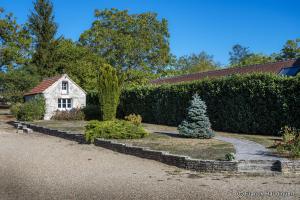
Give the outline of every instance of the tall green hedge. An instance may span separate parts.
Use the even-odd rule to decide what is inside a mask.
[[[270,135],[276,135],[282,126],[287,125],[300,128],[300,77],[291,78],[268,74],[250,74],[248,75],[236,75],[215,79],[206,79],[194,82],[175,84],[169,84],[157,86],[149,86],[129,88],[122,92],[119,109],[119,118],[132,113],[140,114],[144,122],[171,125],[177,126],[185,117],[188,104],[194,94],[197,92],[206,103],[208,115],[214,130],[242,133],[256,133]]]

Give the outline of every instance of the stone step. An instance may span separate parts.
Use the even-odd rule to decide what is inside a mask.
[[[259,161],[240,161],[238,165],[238,171],[241,172],[277,172],[275,171],[279,172],[281,168],[280,162],[275,160],[273,161],[267,161],[261,160]]]
[[[26,133],[33,133],[33,130],[29,128],[25,128],[22,130]]]

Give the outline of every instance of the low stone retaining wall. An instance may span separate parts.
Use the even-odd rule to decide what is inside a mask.
[[[168,152],[152,150],[147,148],[132,146],[108,140],[99,139],[95,139],[94,145],[110,149],[118,152],[136,156],[143,158],[159,161],[166,164],[175,166],[181,168],[198,171],[209,172],[218,172],[227,171],[236,172],[238,168],[238,161],[221,161],[205,160],[193,159],[187,156],[178,155],[170,154]]]
[[[99,146],[105,148],[121,153],[132,155],[143,158],[155,160],[163,163],[181,168],[202,172],[251,172],[251,170],[245,170],[245,165],[249,169],[248,165],[254,171],[257,166],[253,166],[253,164],[260,165],[264,168],[268,171],[274,171],[281,172],[285,174],[300,174],[300,161],[265,161],[261,160],[249,161],[227,161],[207,160],[193,159],[187,156],[170,154],[168,152],[153,150],[143,147],[133,146],[126,144],[119,143],[114,141],[102,139],[95,139],[94,144],[95,146]],[[77,133],[52,129],[28,123],[22,122],[11,122],[16,128],[18,124],[26,125],[29,129],[30,128],[34,131],[74,141],[81,143],[87,143],[85,140],[84,135]]]
[[[300,174],[300,160],[291,160],[287,161],[282,161],[281,164],[281,169],[282,173],[287,174]]]

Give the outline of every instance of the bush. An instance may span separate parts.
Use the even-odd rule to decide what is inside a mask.
[[[98,105],[88,105],[84,108],[83,109],[83,110],[85,117],[86,120],[93,120],[100,119],[100,113],[101,115],[100,109]]]
[[[38,96],[26,102],[20,106],[16,116],[18,120],[23,121],[30,121],[43,119],[43,117],[45,113],[45,102],[44,97],[40,96]]]
[[[139,115],[133,114],[129,114],[131,115],[125,116],[125,120],[129,121],[134,124],[137,125],[141,125],[142,119],[143,118]]]
[[[269,74],[249,74],[247,75],[235,75],[227,77],[210,79],[205,79],[198,81],[186,83],[143,86],[127,88],[123,91],[121,96],[118,117],[123,117],[131,113],[139,113],[142,117],[144,122],[177,126],[185,119],[187,113],[186,110],[189,105],[190,96],[197,92],[206,103],[207,107],[207,113],[214,130],[242,133],[256,133],[273,135],[277,135],[280,128],[286,125],[293,127],[300,128],[300,77],[285,77]]]
[[[211,126],[209,119],[206,114],[206,107],[205,102],[201,100],[197,93],[193,96],[190,107],[188,108],[188,112],[187,117],[178,127],[179,134],[180,134],[186,137],[197,138],[201,138],[206,139],[211,138],[214,136],[214,132],[212,131]]]
[[[227,153],[225,156],[225,160],[230,161],[235,160],[235,153]]]
[[[18,113],[20,109],[20,107],[23,105],[20,103],[16,103],[12,105],[11,104],[10,110],[13,116],[17,118]]]
[[[300,130],[286,126],[283,129],[282,127],[281,133],[283,136],[283,141],[275,144],[276,148],[279,153],[289,153],[287,154],[291,157],[300,157]]]
[[[102,121],[92,120],[86,125],[85,130],[85,137],[86,141],[89,141],[94,142],[95,137],[96,138],[115,139],[136,139],[145,137],[148,133],[142,128],[144,127],[134,125],[130,122],[122,120]]]
[[[68,111],[61,111],[57,110],[54,115],[53,115],[51,119],[56,120],[84,120],[85,118],[85,116],[82,110],[77,108],[74,108]]]

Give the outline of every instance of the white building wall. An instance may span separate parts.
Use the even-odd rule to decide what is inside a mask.
[[[46,110],[44,118],[44,120],[50,120],[51,118],[55,113],[58,109],[58,99],[61,98],[71,98],[72,100],[72,108],[82,108],[86,106],[86,95],[84,91],[72,81],[71,81],[67,75],[64,75],[64,76],[51,86],[43,92],[45,98]],[[68,83],[69,89],[68,94],[63,94],[61,86],[62,85],[62,81],[68,81]]]

